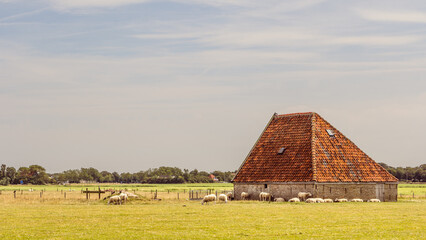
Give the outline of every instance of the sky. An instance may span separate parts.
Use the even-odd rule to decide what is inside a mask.
[[[424,154],[426,126],[426,1],[364,1],[312,0],[279,1],[223,0],[167,0],[161,1],[139,0],[0,0],[0,163],[16,167],[38,164],[53,172],[89,167],[110,171],[133,172],[163,166],[205,170],[237,170],[275,111],[279,114],[311,111],[316,112],[338,129],[377,162],[383,162],[392,166],[416,166],[426,163]]]

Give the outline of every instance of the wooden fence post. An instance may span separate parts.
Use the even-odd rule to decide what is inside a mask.
[[[43,192],[42,190],[40,193],[40,198],[42,198]]]
[[[179,201],[179,191],[177,194],[177,198]]]
[[[14,190],[14,197],[16,200],[16,190]]]
[[[88,188],[86,188],[86,198],[88,201],[89,197]]]
[[[66,199],[66,192],[64,192],[64,199]]]
[[[101,191],[100,187],[98,187],[99,195],[99,199],[101,199]]]

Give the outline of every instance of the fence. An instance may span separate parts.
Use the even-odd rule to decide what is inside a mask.
[[[62,201],[66,200],[71,201],[75,200],[82,201],[97,201],[120,191],[120,190],[133,193],[145,199],[160,200],[201,200],[205,195],[212,194],[218,195],[222,193],[226,193],[232,191],[225,189],[220,190],[214,189],[160,189],[140,190],[138,188],[128,189],[108,189],[99,187],[97,188],[81,188],[80,191],[76,189],[59,189],[46,191],[45,189],[38,190],[28,189],[0,189],[0,201],[10,200],[21,201],[32,201],[36,200],[47,201],[51,200]],[[95,193],[95,197],[91,196]]]

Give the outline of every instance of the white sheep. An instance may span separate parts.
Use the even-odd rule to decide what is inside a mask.
[[[358,198],[354,198],[356,199],[353,199],[349,202],[363,202],[363,200]]]
[[[317,204],[318,203],[324,203],[324,199],[320,198],[315,198]]]
[[[249,193],[243,192],[241,194],[241,199],[243,200],[247,200],[249,197]]]
[[[121,193],[118,195],[123,202],[126,203],[128,199],[128,195],[125,193]]]
[[[305,201],[307,198],[312,197],[312,194],[308,192],[299,192],[298,194],[298,198],[303,201]]]
[[[291,198],[291,200],[290,198],[288,202],[300,202],[300,199],[298,198]]]
[[[382,202],[378,199],[370,199],[366,202]]]
[[[206,203],[212,202],[216,202],[216,196],[214,194],[210,194],[210,195],[203,196],[205,197],[203,198],[201,204],[202,202],[202,206],[204,203],[208,204]]]
[[[116,195],[115,196],[111,196],[108,201],[108,205],[111,203],[115,203],[113,204],[118,203],[120,206],[122,202],[120,196]]]
[[[226,192],[227,199],[231,200],[233,195],[233,193],[232,192],[228,192],[227,194]]]
[[[309,198],[304,201],[307,203],[317,203],[317,202],[316,198]]]
[[[268,200],[271,201],[272,195],[270,193],[262,192],[259,194],[259,197],[260,201],[264,201]]]
[[[335,202],[347,202],[349,201],[345,198],[339,198],[341,199],[337,198],[336,197]]]
[[[284,202],[285,201],[284,198],[277,198],[273,200],[276,202]]]
[[[220,194],[218,197],[218,201],[220,202],[221,201],[225,201],[223,202],[227,203],[227,198],[228,200],[227,195],[223,194]]]
[[[324,203],[333,203],[333,200],[328,198],[326,199],[324,199]]]

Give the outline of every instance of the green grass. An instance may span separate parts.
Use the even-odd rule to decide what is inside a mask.
[[[330,204],[282,203],[270,203],[254,201],[236,201],[225,204],[213,204],[201,206],[200,201],[189,201],[186,194],[181,194],[180,200],[176,199],[178,193],[190,189],[232,189],[232,184],[188,184],[154,185],[139,184],[135,185],[102,185],[101,188],[125,188],[132,189],[145,198],[129,202],[125,205],[106,205],[106,200],[97,200],[97,195],[87,202],[79,190],[83,188],[94,188],[98,185],[46,186],[12,186],[2,187],[3,191],[0,197],[0,239],[206,239],[380,239],[426,239],[426,199],[422,198],[400,198],[398,202],[376,203],[334,203]],[[398,192],[423,194],[426,185],[401,184]],[[24,189],[32,188],[37,190],[46,189],[41,199],[40,192],[19,192],[15,200],[12,190],[17,188]],[[151,200],[151,189],[158,189],[161,201]],[[60,190],[68,190],[66,200]],[[173,190],[170,194],[166,190]],[[78,191],[69,191],[70,188]]]
[[[136,205],[111,206],[95,202],[88,204],[21,204],[17,203],[0,205],[0,239],[214,239],[235,239],[239,238],[250,239],[351,239],[426,239],[426,202],[371,203],[299,204],[282,203],[240,202],[202,206],[199,202],[179,201],[157,203],[147,202]]]
[[[201,190],[212,189],[220,191],[221,190],[233,190],[233,183],[189,183],[187,184],[79,184],[57,185],[18,185],[0,186],[0,190],[6,191],[21,190],[27,190],[31,188],[37,191],[43,190],[48,191],[52,191],[71,190],[79,191],[83,189],[89,188],[89,190],[97,190],[99,186],[102,189],[122,189],[126,188],[132,190],[143,191],[147,192],[152,190],[154,191],[156,190],[164,192],[168,191],[174,191],[193,190]]]

